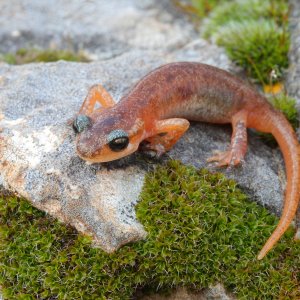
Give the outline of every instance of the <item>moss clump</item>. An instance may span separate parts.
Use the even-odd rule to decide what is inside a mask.
[[[258,21],[263,19],[267,20],[271,20],[275,22],[278,26],[286,26],[288,18],[288,5],[286,0],[238,0],[234,1],[224,1],[213,10],[209,17],[205,20],[204,24],[203,33],[204,37],[208,38],[212,36],[229,23],[232,22]]]
[[[23,48],[18,50],[15,54],[9,54],[3,55],[1,60],[7,63],[12,64],[17,64],[17,65],[35,62],[52,62],[60,60],[80,62],[89,62],[88,58],[82,54],[77,54],[70,51],[62,50],[51,50],[25,49]]]
[[[226,26],[219,30],[215,36],[217,44],[225,47],[230,58],[244,68],[251,77],[258,80],[261,84],[267,84],[271,81],[276,82],[282,79],[283,69],[288,68],[288,60],[287,56],[289,48],[289,36],[283,28],[277,26],[274,21],[262,20],[260,21],[230,22]],[[272,76],[275,70],[276,77]]]
[[[5,299],[130,299],[137,287],[149,286],[159,290],[181,286],[200,289],[221,281],[241,299],[300,299],[300,245],[292,241],[292,234],[290,230],[272,252],[262,261],[256,261],[256,254],[275,227],[276,218],[254,203],[249,202],[233,181],[225,179],[222,174],[212,174],[205,170],[198,170],[183,165],[176,161],[171,161],[165,166],[161,166],[147,176],[140,202],[137,207],[137,216],[148,232],[147,240],[125,246],[113,254],[107,254],[99,249],[91,248],[90,239],[75,232],[72,228],[64,226],[32,207],[24,201],[13,198],[1,199],[0,204],[0,281]]]
[[[204,22],[203,27],[203,33],[204,37],[213,39],[219,45],[225,48],[230,58],[247,71],[248,75],[264,85],[282,80],[283,71],[288,65],[288,52],[290,43],[287,29],[288,11],[288,4],[287,0],[237,0],[233,1],[224,1],[213,10],[209,16]]]

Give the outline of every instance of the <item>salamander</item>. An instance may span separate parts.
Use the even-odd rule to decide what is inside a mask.
[[[271,133],[278,143],[284,157],[287,180],[283,212],[280,220],[276,228],[258,255],[258,259],[262,259],[286,231],[296,214],[299,202],[300,186],[300,147],[294,130],[281,112],[272,107],[265,97],[248,84],[228,72],[209,65],[193,62],[180,62],[164,65],[152,71],[140,80],[116,103],[102,85],[94,85],[89,91],[74,122],[74,127],[77,132],[76,143],[76,149],[79,156],[83,159],[92,163],[112,161],[129,155],[139,149],[160,156],[171,148],[189,127],[189,120],[221,124],[231,123],[233,129],[230,147],[227,151],[215,153],[208,161],[214,162],[219,166],[235,166],[243,160],[247,149],[247,128],[252,128],[262,132]],[[96,108],[96,103],[100,104],[101,108]]]

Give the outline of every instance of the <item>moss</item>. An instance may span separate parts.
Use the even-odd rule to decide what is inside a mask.
[[[286,0],[237,0],[235,1],[224,1],[213,10],[209,17],[205,20],[203,31],[204,37],[208,38],[212,36],[220,30],[224,26],[226,26],[230,22],[258,21],[263,19],[268,20],[273,20],[277,25],[282,26],[286,26],[288,18],[288,5]]]
[[[219,45],[224,47],[232,60],[245,69],[249,76],[264,85],[281,81],[284,69],[288,66],[289,34],[287,30],[288,12],[288,0],[236,0],[234,1],[224,1],[213,9],[208,18],[204,19],[202,33],[205,38],[211,38]]]
[[[224,46],[230,58],[245,69],[249,76],[257,80],[263,84],[267,84],[271,81],[276,82],[282,79],[283,71],[288,65],[289,36],[285,29],[277,26],[275,22],[266,20],[254,21],[249,21],[239,22],[233,21],[229,23],[221,29],[218,32],[215,36],[217,44]],[[276,73],[276,77],[272,74]]]
[[[147,175],[140,201],[136,209],[138,217],[148,232],[147,240],[124,246],[114,254],[107,254],[99,249],[92,248],[90,239],[77,233],[71,228],[63,225],[29,205],[26,201],[14,198],[0,199],[0,262],[0,281],[5,299],[129,299],[138,287],[148,286],[157,289],[168,289],[178,286],[183,286],[200,289],[217,282],[222,282],[241,299],[300,299],[300,244],[296,244],[292,239],[291,229],[272,252],[262,261],[256,261],[256,254],[273,230],[278,220],[264,209],[249,201],[232,180],[228,180],[221,174],[212,174],[205,170],[198,170],[183,165],[176,161],[171,161],[167,165],[158,167],[155,171]]]
[[[188,1],[176,0],[172,0],[173,4],[179,9],[190,16],[196,23],[198,19],[199,21],[199,17],[202,18],[207,15],[216,7],[223,1],[219,0],[192,0]],[[230,1],[232,0],[228,0],[226,1]]]
[[[81,53],[76,54],[70,51],[62,50],[54,50],[48,49],[50,50],[27,49],[21,48],[14,54],[9,53],[2,56],[1,60],[7,63],[12,64],[23,64],[35,62],[52,62],[60,60],[70,61],[83,62],[87,62],[89,61],[87,57]]]
[[[195,8],[195,12],[198,16],[202,17],[206,15],[216,7],[223,1],[220,0],[191,0],[191,2],[194,8]]]

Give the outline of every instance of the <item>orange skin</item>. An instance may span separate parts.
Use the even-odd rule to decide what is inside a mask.
[[[208,161],[216,161],[218,166],[230,166],[239,164],[246,154],[247,146],[247,128],[253,128],[259,131],[266,132],[273,134],[279,145],[284,157],[286,168],[287,182],[283,212],[279,224],[258,255],[258,259],[262,259],[286,231],[296,214],[299,201],[300,187],[300,148],[295,134],[291,126],[282,113],[274,109],[264,97],[240,79],[223,70],[211,66],[198,63],[183,62],[168,64],[156,69],[143,78],[116,104],[111,97],[101,85],[92,86],[80,110],[79,115],[88,116],[88,123],[81,128],[76,141],[77,153],[83,159],[94,163],[111,161],[128,155],[140,149],[159,156],[170,149],[189,127],[189,120],[223,124],[232,123],[233,132],[230,146],[227,152],[215,154]],[[94,109],[97,101],[103,106],[99,109]],[[119,144],[121,149],[115,149]]]

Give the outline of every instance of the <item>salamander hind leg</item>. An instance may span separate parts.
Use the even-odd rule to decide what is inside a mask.
[[[139,150],[152,157],[158,158],[167,151],[171,149],[172,147],[177,141],[185,132],[189,126],[189,122],[185,119],[175,118],[171,118],[173,119],[168,119],[164,120],[156,121],[153,133],[153,135],[147,138],[140,146]]]
[[[234,166],[239,164],[243,160],[247,150],[247,132],[246,115],[243,113],[238,113],[233,117],[232,122],[233,131],[231,140],[231,144],[229,150],[222,152],[218,152],[207,160],[209,162],[217,162],[217,167],[228,166]]]

